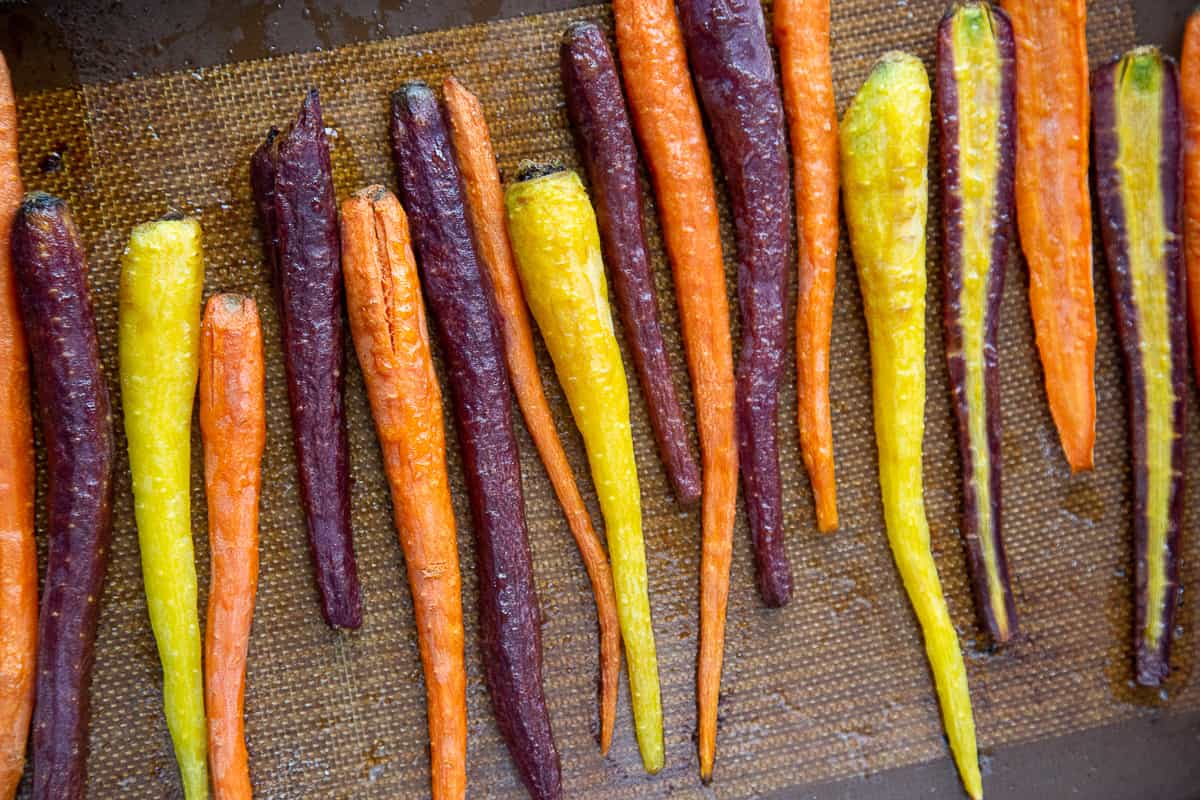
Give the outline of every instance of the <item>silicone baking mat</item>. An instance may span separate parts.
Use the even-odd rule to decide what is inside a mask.
[[[22,167],[28,185],[67,197],[87,245],[105,363],[117,406],[116,333],[117,260],[131,226],[174,209],[199,216],[204,228],[208,291],[237,290],[256,296],[263,311],[268,357],[268,446],[264,464],[261,576],[248,675],[247,730],[254,783],[261,798],[423,797],[428,793],[424,695],[409,598],[370,415],[353,355],[347,385],[356,541],[364,594],[364,626],[355,634],[332,633],[320,622],[297,491],[278,330],[248,186],[247,159],[269,126],[291,119],[307,86],[321,88],[339,198],[370,182],[394,183],[387,135],[388,93],[404,79],[438,82],[453,70],[482,99],[506,176],[526,157],[575,162],[556,69],[559,34],[572,19],[593,18],[611,27],[608,7],[593,7],[157,77],[21,96]],[[613,750],[603,759],[596,744],[597,643],[591,593],[579,558],[530,440],[518,422],[531,544],[544,622],[545,686],[570,797],[710,796],[740,798],[937,759],[951,771],[917,625],[895,574],[882,526],[871,415],[867,342],[855,275],[843,237],[833,338],[832,395],[842,530],[828,538],[815,533],[809,486],[796,448],[794,374],[785,381],[780,418],[788,547],[797,583],[792,605],[780,611],[762,609],[753,586],[750,542],[742,516],[736,533],[715,783],[700,787],[693,741],[699,515],[677,508],[665,482],[636,382],[632,401],[666,726],[667,766],[657,778],[643,775],[623,685]],[[1122,378],[1102,256],[1096,259],[1098,431],[1095,472],[1070,476],[1046,407],[1026,300],[1027,275],[1019,257],[1010,262],[1001,329],[1007,547],[1025,639],[1001,655],[991,655],[976,627],[959,534],[959,469],[940,328],[941,269],[936,235],[930,236],[925,495],[937,563],[964,644],[986,774],[988,750],[1172,709],[1200,710],[1194,668],[1198,492],[1189,489],[1183,575],[1186,589],[1171,681],[1161,697],[1131,689],[1131,482]],[[178,778],[161,709],[160,668],[146,617],[124,447],[120,438],[115,543],[103,603],[95,671],[89,797],[156,798],[179,796]],[[882,51],[898,47],[916,52],[930,64],[942,0],[911,0],[882,7],[871,0],[840,0],[832,5],[834,72],[841,110]],[[468,622],[469,788],[473,797],[523,797],[492,720],[476,647],[473,543],[452,427],[449,440]],[[1094,64],[1134,43],[1132,13],[1126,0],[1091,2],[1088,40]],[[669,270],[662,257],[655,215],[647,214],[658,287],[679,388],[690,399]],[[595,519],[600,522],[580,443],[543,349],[543,376],[567,448]],[[193,524],[203,612],[209,571],[198,433],[193,442]],[[734,265],[732,230],[723,204],[722,217],[732,306]],[[932,174],[931,235],[939,219],[936,176]]]

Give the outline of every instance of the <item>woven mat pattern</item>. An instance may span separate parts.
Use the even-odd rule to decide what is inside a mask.
[[[310,84],[321,88],[339,198],[372,181],[394,185],[387,136],[388,92],[406,78],[438,82],[451,70],[481,96],[506,175],[525,157],[574,161],[557,72],[558,35],[569,21],[587,17],[611,24],[609,8],[595,7],[151,78],[20,97],[23,171],[28,185],[68,197],[87,246],[104,358],[116,402],[117,260],[131,227],[174,208],[201,217],[207,261],[206,293],[232,289],[254,295],[263,311],[267,347],[268,443],[264,466],[261,577],[249,664],[247,731],[257,795],[266,798],[416,798],[428,794],[424,697],[408,589],[361,377],[353,357],[346,386],[353,473],[353,514],[366,618],[360,633],[332,634],[319,618],[297,489],[277,321],[266,280],[247,176],[248,157],[269,125],[287,122]],[[597,637],[588,581],[531,441],[518,425],[530,535],[544,620],[545,685],[569,797],[707,796],[740,798],[947,757],[919,632],[895,571],[883,532],[871,418],[867,344],[856,278],[843,237],[832,352],[832,399],[842,529],[830,538],[815,533],[811,496],[796,446],[794,373],[785,382],[780,420],[788,545],[797,580],[794,601],[782,612],[762,609],[753,587],[750,541],[742,516],[736,534],[715,784],[700,788],[693,741],[699,521],[671,499],[636,384],[632,400],[666,725],[667,769],[651,780],[640,769],[624,685],[612,753],[601,759],[596,744]],[[958,526],[959,470],[940,329],[940,263],[936,236],[930,236],[925,493],[936,559],[964,643],[982,751],[1159,712],[1163,699],[1136,695],[1130,687],[1131,483],[1123,382],[1102,257],[1097,253],[1099,425],[1094,473],[1070,476],[1047,410],[1025,297],[1028,275],[1018,258],[1010,263],[1001,334],[1007,544],[1025,640],[1003,655],[988,655],[975,625]],[[158,798],[179,796],[177,775],[160,706],[160,667],[146,617],[124,446],[120,438],[115,540],[97,647],[89,797]],[[931,63],[942,0],[841,0],[832,5],[836,87],[841,110],[883,50],[904,47]],[[449,442],[468,617],[469,785],[474,798],[523,797],[491,717],[476,650],[474,547],[453,430]],[[1167,698],[1171,709],[1200,709],[1194,663],[1200,492],[1192,481],[1185,544],[1186,595]],[[1127,0],[1092,1],[1089,45],[1097,63],[1133,43],[1132,14]],[[691,409],[670,277],[653,212],[648,218],[659,293],[678,382]],[[543,349],[542,373],[566,445],[595,519],[600,520],[579,439]],[[193,440],[193,523],[203,610],[209,569],[198,431]],[[733,231],[722,207],[731,303],[734,283]],[[42,159],[53,150],[64,153],[64,168],[47,172]],[[931,234],[938,230],[937,176],[932,176]],[[1200,468],[1200,448],[1193,448],[1188,471]]]

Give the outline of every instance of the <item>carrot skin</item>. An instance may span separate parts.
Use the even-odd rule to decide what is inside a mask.
[[[257,307],[252,299],[230,293],[210,297],[202,320],[199,381],[199,417],[203,444],[212,569],[204,649],[205,694],[211,776],[214,800],[248,800],[252,797],[243,716],[247,656],[258,576],[258,526],[261,485],[261,459],[265,443],[264,357]]]
[[[1127,378],[1130,440],[1134,474],[1135,616],[1133,629],[1136,681],[1143,686],[1158,686],[1168,677],[1170,648],[1178,603],[1180,535],[1184,517],[1184,477],[1186,469],[1186,405],[1187,355],[1185,281],[1180,244],[1182,229],[1182,167],[1178,77],[1174,63],[1154,48],[1139,48],[1098,68],[1092,76],[1093,131],[1101,228]]]
[[[14,219],[20,203],[22,190],[18,159],[16,107],[6,63],[0,53],[0,619],[5,620],[0,632],[0,800],[12,800],[23,772],[34,699],[37,632],[37,556],[34,529],[34,503],[35,485],[28,350],[21,320],[10,242]]]
[[[754,540],[759,594],[769,608],[787,605],[793,583],[784,541],[777,433],[778,392],[783,370],[790,229],[789,177],[782,104],[760,4],[751,0],[683,0],[678,5],[690,63],[722,164],[733,210],[739,252],[738,292],[743,332],[737,372],[737,397],[739,452],[748,519]]]
[[[969,2],[954,5],[939,24],[936,92],[941,151],[943,224],[942,251],[946,262],[943,313],[947,359],[957,423],[963,482],[963,534],[978,616],[995,644],[1005,644],[1016,632],[1018,626],[1002,535],[1001,473],[1002,469],[998,330],[1006,267],[1012,251],[1014,208],[1015,46],[1007,14],[985,3]]]
[[[736,443],[735,388],[726,283],[711,162],[704,129],[687,66],[682,35],[672,0],[613,0],[613,10],[620,61],[635,128],[655,190],[665,246],[671,262],[696,411],[702,461],[702,547],[700,568],[699,647],[697,662],[697,745],[702,779],[712,775],[737,491],[738,451]]]
[[[47,457],[48,480],[47,491],[49,553],[38,628],[37,700],[33,720],[34,800],[72,800],[85,797],[91,674],[100,600],[111,546],[114,446],[108,389],[103,375],[87,278],[84,249],[64,201],[42,193],[27,194],[16,216],[12,236],[13,258],[25,334],[29,345],[39,405],[48,412],[40,414]]]
[[[323,614],[329,626],[353,629],[362,625],[361,603],[350,521],[348,447],[343,405],[344,381],[340,249],[330,160],[317,90],[308,92],[295,122],[279,134],[273,129],[251,159],[251,183],[264,235],[265,253],[276,284],[301,493]]]
[[[618,309],[629,343],[660,454],[678,502],[689,505],[700,501],[700,469],[690,449],[684,416],[671,375],[643,226],[643,205],[637,169],[637,155],[615,63],[602,30],[592,22],[579,22],[567,27],[560,49],[560,66],[569,117],[594,196],[598,224]]]
[[[1072,472],[1092,469],[1096,413],[1094,366],[1097,334],[1093,290],[1091,197],[1088,184],[1090,103],[1086,35],[1086,0],[1002,0],[1001,5],[1011,18],[1017,49],[1016,68],[1017,140],[1015,187],[1019,240],[1029,269],[1031,310],[1050,409]]]
[[[1186,281],[1191,351],[1196,376],[1200,381],[1200,13],[1194,12],[1189,19],[1185,31],[1179,72],[1181,113],[1183,122],[1183,161],[1185,173],[1184,218]]]
[[[527,790],[536,798],[561,797],[561,770],[542,687],[540,616],[527,537],[518,450],[512,427],[510,391],[489,277],[479,262],[466,212],[462,184],[446,125],[433,92],[423,83],[407,83],[392,95],[392,140],[399,185],[410,218],[422,281],[440,336],[453,392],[454,406],[475,529],[479,583],[480,641],[495,718]]]
[[[829,393],[829,360],[839,238],[838,205],[839,199],[838,126],[830,52],[830,0],[779,0],[774,7],[774,39],[779,52],[780,73],[793,157],[799,267],[796,321],[798,414],[801,452],[813,490],[818,531],[831,532],[838,528],[836,488]]]
[[[529,432],[538,451],[581,554],[591,582],[597,609],[600,644],[600,749],[605,755],[610,747],[615,719],[621,656],[621,638],[612,571],[607,554],[595,530],[559,438],[544,391],[535,352],[529,312],[526,307],[508,235],[504,198],[483,110],[479,100],[451,75],[443,84],[446,114],[458,163],[462,173],[467,210],[475,237],[479,256],[489,274],[497,311],[497,320],[504,343],[509,376]]]

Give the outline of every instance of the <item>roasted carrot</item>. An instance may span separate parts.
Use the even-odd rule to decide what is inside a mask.
[[[507,190],[506,205],[513,248],[521,280],[584,442],[605,521],[626,655],[635,728],[645,770],[657,774],[664,762],[663,728],[658,666],[650,611],[640,492],[629,418],[628,385],[613,328],[596,219],[578,174],[560,168],[529,166]]]
[[[584,562],[592,587],[598,615],[600,646],[600,745],[602,753],[608,753],[615,719],[620,663],[620,631],[610,563],[582,498],[561,443],[544,392],[533,343],[532,328],[512,254],[505,217],[503,193],[483,109],[476,96],[451,75],[443,84],[444,105],[456,156],[462,175],[467,210],[476,239],[479,256],[490,276],[509,376],[528,430],[543,463]]]
[[[1093,124],[1098,208],[1127,380],[1130,444],[1134,474],[1135,612],[1133,637],[1137,683],[1156,687],[1169,676],[1171,644],[1179,598],[1180,533],[1184,522],[1184,479],[1186,468],[1187,339],[1183,266],[1181,262],[1182,174],[1179,82],[1175,64],[1155,48],[1143,46],[1102,66],[1092,75]]]
[[[474,525],[479,586],[480,645],[495,719],[527,791],[537,800],[555,800],[562,796],[561,767],[543,690],[540,614],[528,541],[518,448],[512,426],[511,396],[489,275],[479,262],[466,209],[465,194],[442,111],[430,87],[410,81],[392,94],[392,141],[399,186],[412,222],[412,236],[424,287],[446,360]]]
[[[798,249],[798,291],[796,320],[798,419],[802,456],[812,485],[818,530],[829,533],[838,527],[835,473],[829,398],[829,360],[838,246],[838,128],[830,52],[830,0],[777,0],[774,9],[774,39],[778,50],[784,102],[792,149]]]
[[[199,416],[203,448],[212,568],[204,650],[205,702],[208,724],[209,761],[215,800],[248,800],[252,797],[243,716],[246,663],[258,576],[258,525],[261,482],[261,459],[265,442],[264,365],[261,330],[256,303],[251,298],[222,293],[209,299],[201,325],[199,380]]]
[[[923,498],[922,461],[925,403],[925,333],[927,170],[931,91],[921,60],[903,53],[888,53],[877,64],[845,113],[839,133],[846,219],[858,272],[870,341],[876,438],[879,452],[879,478],[887,534],[897,568],[924,635],[926,652],[937,688],[950,747],[967,793],[976,800],[982,796],[974,723],[961,648],[942,591],[931,549]]]
[[[1089,80],[1086,41],[1086,0],[1002,0],[1002,6],[1010,16],[1017,47],[1016,68],[1017,137],[1015,186],[1019,237],[1029,271],[1031,310],[1050,409],[1072,471],[1092,468],[1096,413],[1094,362],[1097,335],[1093,291],[1091,198],[1088,183],[1089,145]]]
[[[114,440],[109,392],[101,364],[82,241],[63,200],[37,191],[24,197],[12,228],[12,255],[24,332],[29,346],[47,466],[46,517],[48,556],[38,626],[36,696],[33,726],[33,800],[82,800],[85,795],[94,642],[112,538]]]
[[[738,303],[741,319],[736,398],[739,458],[747,518],[754,547],[757,584],[762,601],[771,608],[786,605],[791,597],[792,576],[784,540],[781,476],[779,466],[777,426],[778,397],[786,349],[786,299],[790,250],[790,196],[784,115],[761,4],[742,0],[678,0],[677,7],[697,90],[722,165],[734,223],[738,258]]]
[[[437,800],[450,800],[466,796],[466,709],[463,618],[456,531],[447,473],[441,395],[432,360],[424,310],[406,215],[395,196],[381,186],[370,186],[342,203],[342,261],[351,330],[365,382],[391,492],[395,523],[405,556],[425,677],[431,757],[432,796]]]
[[[1196,378],[1200,381],[1200,12],[1194,12],[1189,19],[1185,31],[1180,67],[1180,100],[1183,128],[1184,196],[1184,235],[1189,324],[1192,356]]]
[[[191,424],[199,363],[201,293],[204,273],[200,223],[194,219],[165,219],[134,227],[121,262],[118,346],[122,400],[147,606],[163,669],[163,704],[187,800],[208,797],[207,740],[201,664],[202,648],[197,603],[197,584],[190,517],[190,458]]]
[[[737,490],[738,462],[734,408],[734,378],[727,292],[711,162],[703,126],[688,70],[681,33],[671,0],[614,0],[613,7],[619,55],[634,124],[654,185],[666,248],[672,265],[677,300],[695,402],[702,457],[702,549],[700,571],[699,648],[697,674],[698,747],[702,777],[712,773]]]
[[[10,243],[13,221],[23,193],[18,162],[16,107],[6,63],[0,53],[0,617],[5,623],[0,628],[0,800],[10,800],[15,794],[22,772],[34,700],[37,629],[37,558],[34,531],[34,467],[28,353],[19,310]]]
[[[977,612],[996,646],[1008,642],[1018,627],[1002,534],[1001,472],[1002,468],[998,330],[1005,271],[1011,252],[1014,213],[1013,182],[1015,145],[1014,44],[1007,14],[985,2],[956,2],[940,23],[937,48],[937,107],[942,175],[944,290],[943,315],[951,392],[958,423],[963,492],[962,534],[966,547]]]
[[[690,449],[684,415],[673,381],[664,338],[643,223],[643,199],[638,173],[638,159],[617,68],[604,33],[593,21],[579,21],[566,28],[560,49],[560,68],[568,113],[595,202],[602,246],[620,316],[663,464],[678,501],[686,506],[698,502],[701,494],[700,469]]]

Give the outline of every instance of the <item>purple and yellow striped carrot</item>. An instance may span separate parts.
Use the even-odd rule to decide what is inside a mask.
[[[1134,524],[1136,579],[1134,646],[1137,683],[1156,687],[1167,677],[1174,616],[1178,600],[1178,548],[1184,501],[1183,488],[1187,359],[1184,281],[1180,247],[1182,224],[1182,172],[1178,74],[1174,63],[1154,48],[1138,48],[1096,70],[1092,79],[1095,156],[1101,225],[1129,390],[1130,441],[1134,471]]]
[[[1001,531],[1001,423],[997,334],[1004,277],[1013,241],[1015,133],[1015,49],[1011,24],[1005,13],[985,2],[957,3],[940,22],[937,55],[937,113],[940,130],[943,210],[943,250],[945,261],[944,314],[947,360],[958,427],[963,479],[963,530],[978,615],[996,644],[1006,643],[1018,628]]]

